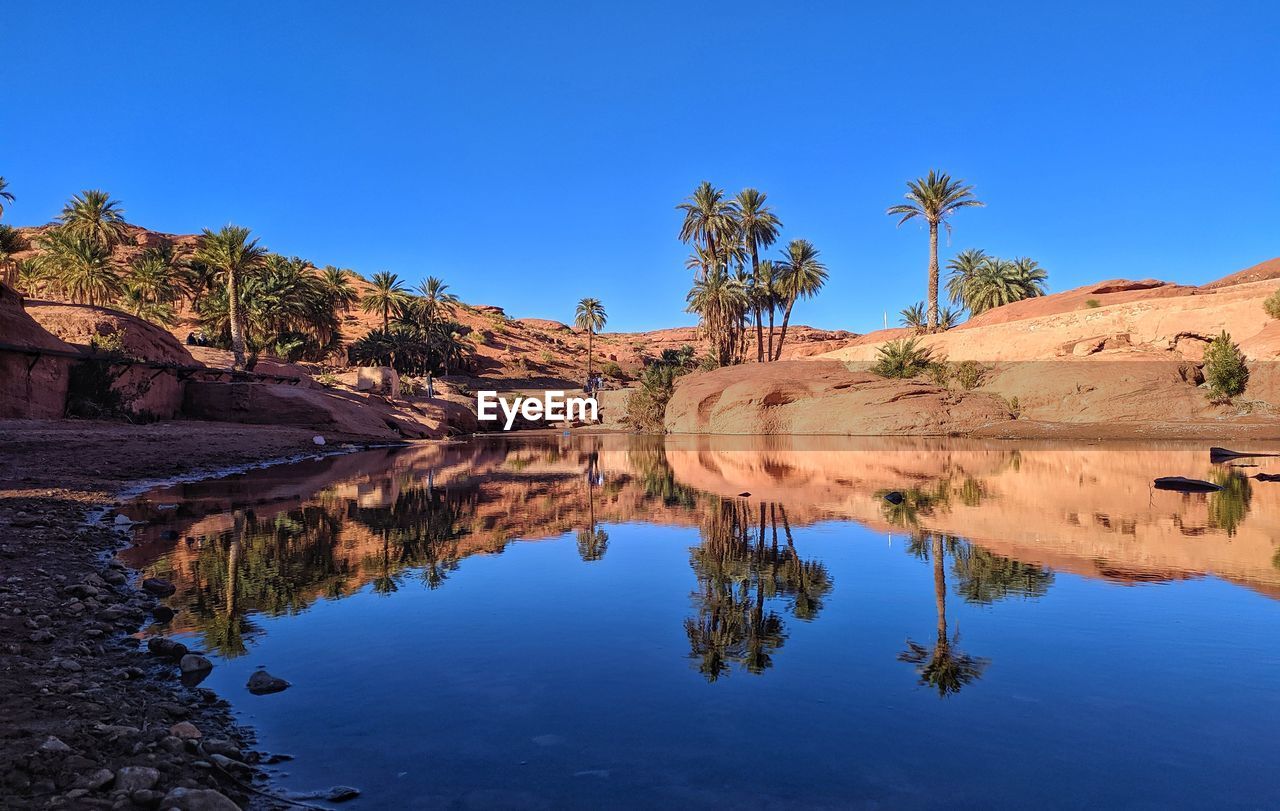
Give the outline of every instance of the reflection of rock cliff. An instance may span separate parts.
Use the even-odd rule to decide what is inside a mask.
[[[931,439],[727,438],[697,437],[650,439],[609,435],[485,441],[368,452],[156,491],[125,513],[149,521],[126,557],[148,574],[170,577],[187,607],[175,627],[198,630],[227,655],[241,651],[254,611],[285,613],[371,585],[376,591],[392,592],[414,578],[438,588],[468,555],[500,553],[512,540],[554,538],[573,532],[583,561],[597,560],[608,552],[608,524],[635,521],[700,528],[701,544],[692,554],[695,610],[687,625],[692,655],[710,679],[734,666],[760,671],[787,637],[783,613],[814,617],[831,585],[819,561],[808,560],[794,530],[825,520],[848,519],[899,536],[926,558],[942,550],[953,560],[957,592],[967,600],[987,602],[1013,594],[1042,594],[1053,577],[1044,567],[1128,583],[1216,575],[1280,597],[1280,570],[1276,566],[1280,485],[1251,481],[1241,473],[1280,469],[1280,459],[1258,459],[1259,469],[1212,466],[1205,447],[1181,444],[1092,447]],[[1187,495],[1151,489],[1153,477],[1173,472],[1213,479],[1225,487],[1219,494]],[[933,649],[909,652],[922,668],[957,662],[944,635]],[[896,505],[882,497],[892,489],[904,494]]]
[[[1275,565],[1280,535],[1280,484],[1253,482],[1241,474],[1280,470],[1280,460],[1258,459],[1259,469],[1211,466],[1206,447],[1184,443],[1080,446],[1049,443],[1008,443],[936,439],[849,439],[789,437],[741,440],[694,437],[670,441],[666,454],[677,479],[690,487],[727,496],[747,491],[755,498],[783,503],[802,520],[849,518],[886,531],[920,529],[965,537],[1002,555],[1071,572],[1128,581],[1154,580],[1215,574],[1280,597],[1280,569]],[[1174,473],[1218,480],[1226,486],[1220,494],[1188,495],[1152,489],[1154,477]],[[882,494],[888,489],[919,492],[914,513],[903,516],[888,512]]]

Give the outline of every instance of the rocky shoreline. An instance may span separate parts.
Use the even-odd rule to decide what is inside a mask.
[[[315,451],[312,431],[246,426],[168,423],[140,426],[105,423],[0,421],[0,453],[9,463],[0,475],[0,794],[5,808],[141,808],[222,809],[298,806],[297,801],[272,799],[262,786],[270,756],[253,751],[253,732],[235,723],[227,700],[182,678],[177,659],[148,650],[135,635],[140,628],[171,615],[112,554],[127,542],[127,536],[110,521],[89,521],[97,509],[140,481],[202,474]]]

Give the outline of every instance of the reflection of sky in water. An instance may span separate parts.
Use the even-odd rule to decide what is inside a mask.
[[[606,538],[600,558],[584,564],[581,532],[569,529],[537,543],[507,543],[500,554],[463,555],[440,587],[428,589],[415,565],[400,571],[389,594],[375,593],[376,577],[351,578],[357,590],[342,599],[318,599],[295,615],[254,614],[245,656],[221,659],[205,684],[231,699],[267,750],[294,754],[281,784],[296,791],[343,783],[359,786],[369,807],[724,806],[1136,805],[1265,806],[1271,795],[1271,745],[1280,722],[1280,700],[1273,690],[1280,603],[1214,576],[1135,587],[1017,562],[948,536],[893,534],[844,520],[796,521],[803,508],[794,505],[773,552],[771,517],[760,548],[755,501],[746,510],[700,492],[686,508],[668,479],[647,484],[687,520],[658,522],[661,510],[611,510],[643,476],[608,494],[612,475],[587,498],[585,476],[563,477],[523,464],[497,466],[505,483],[529,481],[584,527],[593,513]],[[240,548],[240,571],[291,571],[335,564],[290,543],[290,532],[272,517],[272,532]],[[939,610],[945,612],[944,654],[969,657],[976,671],[944,699],[920,674],[939,654]],[[475,542],[488,492],[454,476],[447,485]],[[796,608],[795,561],[819,566],[826,583],[815,611]],[[703,645],[724,642],[731,661],[715,681],[698,672],[706,657],[691,655],[691,632]],[[258,665],[294,683],[285,693],[255,698],[243,686]],[[223,572],[204,572],[200,609],[217,615]],[[514,500],[507,508],[539,516],[527,535],[545,535],[563,517]],[[750,639],[763,637],[768,665],[749,673]],[[934,555],[942,548],[945,601],[939,605]],[[1199,538],[1204,545],[1233,542],[1220,533]],[[909,660],[909,640],[923,651],[923,662]],[[313,501],[285,503],[287,516]],[[352,521],[355,508],[348,503],[337,517]],[[271,550],[291,549],[283,566]]]

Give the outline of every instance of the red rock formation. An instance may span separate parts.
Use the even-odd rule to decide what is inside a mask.
[[[782,361],[770,364],[727,367],[706,373],[695,373],[679,379],[666,412],[666,428],[673,433],[879,435],[888,434],[961,434],[1014,418],[1006,405],[994,396],[972,392],[955,391],[916,381],[889,380],[864,372],[853,372],[844,364],[827,361]]]
[[[0,352],[0,418],[41,419],[60,418],[64,415],[71,359],[47,355],[27,354],[3,348]],[[75,348],[49,333],[24,310],[23,297],[7,285],[0,283],[0,342],[16,348],[35,351],[74,352]]]

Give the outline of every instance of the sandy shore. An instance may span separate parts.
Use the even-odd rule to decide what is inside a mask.
[[[134,576],[108,554],[125,540],[109,523],[86,527],[85,518],[122,492],[147,481],[194,475],[318,451],[309,429],[180,422],[135,426],[117,423],[0,421],[0,612],[0,794],[5,808],[154,808],[203,801],[208,808],[243,806],[274,807],[274,803],[244,787],[261,778],[254,766],[263,755],[251,751],[252,733],[233,724],[227,703],[208,690],[182,685],[175,662],[148,654],[132,634],[152,620],[157,599],[135,588]]]

